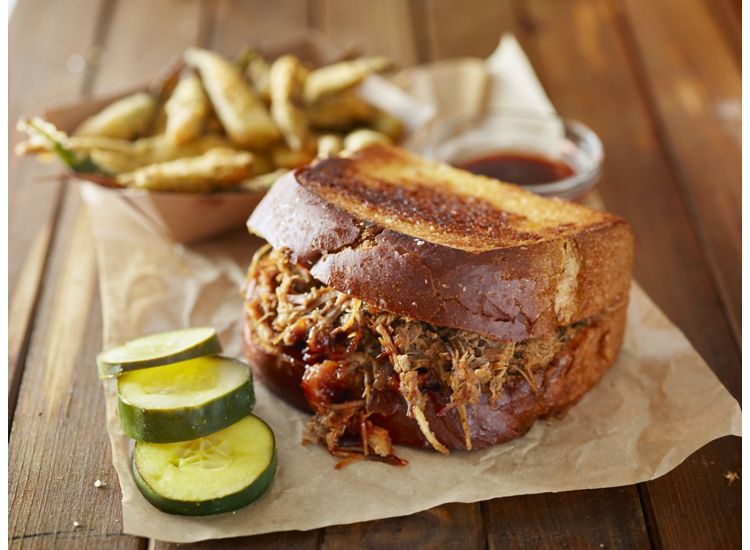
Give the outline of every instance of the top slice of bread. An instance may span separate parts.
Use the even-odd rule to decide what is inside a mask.
[[[289,248],[293,260],[307,268],[323,283],[388,311],[435,324],[483,333],[501,340],[514,341],[552,334],[560,327],[626,304],[632,272],[633,238],[626,221],[617,216],[561,200],[544,198],[514,186],[430,161],[394,146],[376,145],[344,158],[332,158],[297,170],[278,181],[249,218],[248,227],[277,247]]]

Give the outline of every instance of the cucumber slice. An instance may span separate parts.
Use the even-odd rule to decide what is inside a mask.
[[[197,516],[228,512],[243,507],[261,496],[270,486],[276,470],[277,463],[274,434],[266,423],[257,417],[250,415],[225,429],[208,436],[192,441],[163,444],[136,442],[132,465],[135,482],[145,498],[160,510],[174,514]]]
[[[222,348],[214,328],[200,327],[159,333],[139,338],[101,352],[97,357],[97,362],[100,378],[106,378],[118,375],[123,372],[150,367],[165,365],[197,357],[221,353]]]
[[[255,403],[251,368],[239,360],[216,356],[207,356],[167,365],[123,373],[118,379],[119,415],[124,432],[128,437],[146,442],[165,443],[189,440],[208,435],[225,428],[251,413]]]

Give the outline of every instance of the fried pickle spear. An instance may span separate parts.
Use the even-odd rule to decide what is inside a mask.
[[[306,70],[296,56],[290,55],[284,55],[277,59],[270,68],[271,115],[290,149],[297,152],[308,147],[310,137],[308,125],[304,111],[299,105]]]
[[[264,192],[271,188],[272,185],[281,177],[290,171],[286,169],[281,168],[274,171],[259,175],[243,181],[239,184],[238,189],[242,189],[243,191],[254,192]]]
[[[391,143],[391,140],[384,134],[374,130],[364,128],[353,131],[344,138],[344,151],[349,152],[353,152],[367,147],[374,144],[381,143]]]
[[[157,100],[150,94],[141,92],[126,97],[116,101],[106,107],[101,111],[85,120],[74,132],[75,136],[105,137],[129,140],[145,134],[149,128],[157,110]]]
[[[353,126],[369,122],[374,115],[374,109],[363,99],[353,91],[349,90],[338,94],[334,94],[323,98],[308,106],[306,112],[310,125],[314,128],[324,130],[345,130]]]
[[[333,134],[326,134],[318,137],[317,148],[317,158],[324,159],[339,154],[343,148],[343,141],[340,136]]]
[[[377,56],[375,57],[363,57],[348,61],[336,63],[316,69],[309,74],[305,82],[304,97],[306,103],[311,104],[317,101],[322,97],[348,89],[358,84],[371,74],[388,69],[391,65],[391,61],[384,57]]]
[[[188,144],[179,146],[163,135],[139,139],[133,142],[114,138],[79,136],[70,136],[59,130],[52,124],[40,118],[20,120],[18,129],[29,134],[29,139],[16,145],[16,155],[41,155],[56,154],[71,168],[77,172],[101,172],[113,174],[132,171],[152,163],[169,161],[185,157],[191,157],[202,154],[213,148],[231,146],[225,138],[214,135],[202,136]]]
[[[102,172],[86,152],[82,153],[71,149],[68,143],[70,139],[65,133],[56,128],[53,124],[38,117],[21,119],[17,125],[17,129],[27,134],[29,138],[25,141],[18,143],[15,148],[15,153],[20,156],[31,155],[43,155],[55,154],[72,170],[82,173],[91,173]]]
[[[183,145],[196,139],[201,133],[209,108],[208,100],[198,76],[195,72],[191,71],[182,76],[164,107],[167,117],[165,134],[175,145]]]
[[[199,71],[206,91],[216,113],[232,142],[242,147],[257,148],[264,148],[278,139],[279,133],[261,100],[232,63],[215,53],[197,48],[190,48],[185,53],[184,58],[187,63]]]
[[[248,62],[245,72],[251,81],[257,93],[265,103],[270,103],[271,99],[270,86],[270,63],[262,56],[255,51],[253,57]]]
[[[196,157],[179,159],[167,162],[153,164],[129,173],[119,175],[117,179],[118,183],[131,187],[156,191],[189,192],[209,192],[236,186],[251,175],[253,159],[252,153],[224,148],[216,148]]]
[[[71,138],[74,149],[84,145],[88,146],[87,150],[94,161],[108,172],[115,174],[134,171],[150,164],[197,156],[217,147],[231,148],[231,144],[226,138],[216,135],[208,135],[202,136],[184,145],[175,145],[166,135],[160,135],[147,138],[143,138],[134,142],[125,142],[120,144],[110,143],[97,143],[81,144],[77,143],[76,138]],[[119,145],[129,145],[124,149]]]

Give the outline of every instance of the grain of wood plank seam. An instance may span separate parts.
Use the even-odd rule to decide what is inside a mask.
[[[49,263],[57,242],[57,234],[56,229],[65,201],[66,196],[70,193],[66,180],[59,185],[52,200],[53,204],[52,216],[49,223],[50,235],[42,244],[43,250],[38,252],[40,265],[37,269],[39,275],[38,282],[29,300],[28,315],[15,359],[15,366],[12,378],[9,382],[9,438],[12,427],[20,387],[22,383],[29,343],[34,330],[37,310],[41,294],[47,281],[47,274]],[[106,30],[113,13],[113,6],[116,0],[101,0],[97,17],[96,30],[91,44],[91,48],[100,48],[105,38]],[[93,77],[98,68],[97,64],[86,63],[78,97],[85,97],[90,94],[93,83]],[[19,304],[17,310],[22,309]]]
[[[653,123],[653,131],[656,136],[663,157],[667,163],[671,177],[676,186],[684,208],[690,219],[692,232],[698,243],[702,261],[710,276],[714,289],[731,332],[737,352],[741,354],[741,338],[739,321],[733,314],[731,309],[734,305],[729,296],[729,291],[725,288],[718,271],[719,267],[707,251],[711,244],[702,228],[703,222],[696,208],[695,200],[682,172],[679,159],[671,144],[662,114],[652,91],[648,84],[648,74],[638,53],[636,41],[631,22],[620,7],[616,7],[616,15],[615,20],[637,84],[650,118]],[[737,388],[729,389],[739,399]]]
[[[733,59],[737,65],[739,70],[741,70],[742,51],[741,40],[742,36],[741,19],[741,14],[735,13],[733,7],[729,5],[730,0],[704,0],[706,7],[722,32],[722,34],[733,54]],[[738,7],[740,2],[735,2]]]

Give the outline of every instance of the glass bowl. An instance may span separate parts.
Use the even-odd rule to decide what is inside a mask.
[[[469,118],[452,119],[438,124],[432,131],[422,152],[426,157],[459,166],[477,159],[499,154],[545,159],[554,163],[563,163],[572,169],[572,175],[556,181],[521,186],[531,191],[546,196],[554,196],[570,200],[579,199],[594,187],[599,179],[604,156],[601,141],[592,130],[580,122],[548,113],[513,109],[494,109]]]

